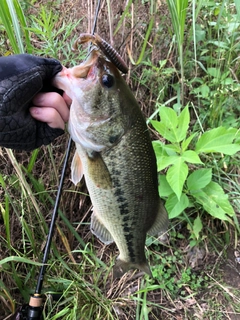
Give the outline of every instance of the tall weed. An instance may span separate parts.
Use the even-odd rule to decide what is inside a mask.
[[[167,0],[167,2],[168,6],[175,35],[176,39],[179,57],[179,61],[181,73],[181,77],[180,81],[181,85],[181,102],[183,106],[184,104],[184,81],[185,83],[184,76],[184,57],[183,53],[184,35],[185,30],[186,26],[186,15],[188,7],[188,0]]]
[[[30,53],[32,52],[32,46],[30,40],[30,36],[27,27],[26,19],[19,1],[17,0],[2,0],[0,8],[0,18],[9,38],[14,54],[27,52]]]

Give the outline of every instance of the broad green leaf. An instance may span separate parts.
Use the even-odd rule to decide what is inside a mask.
[[[235,142],[238,144],[240,144],[240,131],[239,129],[236,135]]]
[[[182,193],[183,186],[188,174],[188,166],[183,161],[181,158],[182,157],[178,157],[175,163],[168,169],[167,173],[166,178],[170,186],[179,199]]]
[[[178,124],[178,118],[176,113],[173,109],[169,107],[161,106],[159,109],[160,118],[161,122],[165,124],[168,128],[176,128]]]
[[[187,138],[187,139],[183,141],[181,147],[182,145],[182,150],[185,151],[188,147],[192,140],[196,135],[196,133],[193,133],[192,135]]]
[[[217,41],[213,40],[215,41],[208,41],[209,44],[213,44],[213,45],[217,46],[217,48],[229,49],[228,43],[226,42],[215,40]],[[211,74],[214,78],[215,77],[214,74],[218,73],[220,76],[220,69],[213,68],[209,68],[208,68],[209,75],[211,72],[213,74]],[[216,69],[216,71],[212,70],[211,69]],[[210,69],[210,73],[209,70],[209,69]]]
[[[152,143],[153,147],[156,157],[157,158],[165,155],[165,156],[167,155],[165,151],[164,153],[164,151],[162,142],[158,140],[159,141],[153,141]]]
[[[229,22],[227,25],[227,30],[228,34],[233,34],[235,30],[237,32],[238,27],[239,29],[240,23],[235,21],[233,22]]]
[[[213,9],[215,10],[213,12],[215,16],[219,15],[220,11],[220,9],[221,8],[217,7]]]
[[[197,240],[199,239],[199,233],[201,232],[203,227],[202,222],[199,216],[194,220],[193,225],[193,231],[194,235]]]
[[[179,157],[180,156],[160,156],[162,157],[157,157],[157,170],[160,171],[171,165],[175,164],[178,161]]]
[[[169,215],[169,219],[172,219],[180,215],[183,211],[185,209],[188,207],[189,203],[188,197],[184,194],[182,194],[179,200],[175,194],[171,194],[168,198],[165,204],[166,209]]]
[[[196,42],[204,41],[206,37],[206,31],[202,29],[202,27],[198,24],[196,24],[195,29],[196,29],[195,32],[195,36]]]
[[[191,150],[189,150],[185,151],[182,155],[182,159],[183,157],[184,161],[195,164],[202,164],[202,162],[199,157],[197,153],[196,152]]]
[[[207,68],[207,70],[208,74],[215,78],[220,78],[221,72],[220,74],[220,69],[218,68],[209,67],[211,68]]]
[[[167,155],[171,156],[176,155],[180,153],[181,153],[181,149],[179,145],[177,144],[165,144],[164,146],[163,144],[163,149],[166,151]]]
[[[159,113],[160,115],[161,121],[152,120],[151,123],[156,130],[167,140],[173,143],[179,142],[186,138],[187,131],[189,126],[190,117],[188,107],[185,107],[178,117],[176,111],[170,108],[163,106],[162,105],[159,109]]]
[[[237,129],[231,128],[227,129],[223,127],[220,127],[213,129],[204,133],[197,142],[195,152],[199,153],[220,152],[228,155],[232,155],[240,150],[240,145],[238,144],[234,144],[233,142],[235,138],[237,133]]]
[[[164,138],[172,143],[178,142],[177,141],[176,133],[176,129],[175,127],[174,131],[165,124],[162,122],[157,121],[155,120],[151,120],[150,122],[153,126],[159,133]],[[172,111],[174,112],[173,109]]]
[[[204,98],[208,97],[208,96],[210,92],[210,88],[205,84],[203,84],[200,88],[203,99]]]
[[[162,106],[160,107],[159,108],[159,113],[162,124],[163,123],[169,128],[173,127],[176,128],[178,124],[178,121],[176,112],[171,108],[163,106]]]
[[[192,192],[202,189],[207,186],[210,182],[212,178],[212,170],[210,169],[199,169],[191,173],[187,179],[187,185],[188,189]]]
[[[221,186],[218,183],[211,181],[204,189],[205,192],[214,199],[215,199],[216,202],[224,211],[225,209],[226,213],[232,216],[234,215],[234,211],[228,199],[228,195],[226,194],[225,193]]]
[[[170,186],[166,179],[166,176],[164,175],[159,175],[159,189],[158,187],[160,197],[168,197],[171,193],[172,195],[173,191]]]
[[[186,106],[180,114],[178,118],[178,123],[177,132],[178,142],[179,142],[185,139],[187,134],[187,131],[189,127],[190,117],[188,107]]]
[[[225,80],[229,75],[230,73],[229,69],[228,71],[221,73],[221,81]]]
[[[206,187],[198,192],[194,193],[192,193],[198,203],[200,203],[209,214],[216,218],[229,221],[229,217],[226,215],[232,216],[234,215],[234,211],[228,199],[228,197],[224,192],[220,185],[216,183],[211,181]]]
[[[234,81],[232,78],[227,78],[223,80],[222,79],[221,84],[226,85],[233,85]]]
[[[235,141],[235,140],[240,131],[238,131],[240,130],[233,127],[229,127],[227,130],[228,134],[233,134],[234,136],[234,143]]]

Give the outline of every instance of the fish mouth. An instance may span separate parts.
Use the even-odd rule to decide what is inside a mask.
[[[99,80],[104,73],[111,74],[115,77],[120,77],[117,69],[108,58],[105,57],[97,47],[93,47],[87,59],[79,65],[69,68],[63,67],[62,71],[57,74],[52,81],[53,86],[66,92],[71,97],[70,91],[77,86],[82,88],[85,92],[99,82]]]
[[[63,69],[53,78],[52,83],[54,86],[62,90],[66,91],[66,89],[73,86],[76,81],[88,80],[93,84],[98,81],[99,65],[100,67],[99,61],[98,61],[101,56],[101,53],[96,49],[92,49],[89,56],[86,61],[82,62],[81,64],[71,68],[67,68],[63,66]]]
[[[101,65],[99,62],[100,59],[101,61],[101,56],[102,56],[99,50],[94,48],[93,48],[90,53],[86,61],[85,61],[79,65],[72,68],[71,71],[71,75],[74,77],[78,78],[87,79],[93,81],[97,79],[98,72]]]
[[[111,74],[112,74],[116,77],[119,77],[117,69],[108,58],[105,57],[98,48],[94,47],[93,47],[86,61],[85,61],[79,65],[69,69],[71,72],[71,76],[79,79],[88,80],[92,83],[90,84],[92,85],[99,81],[99,80],[104,73]]]

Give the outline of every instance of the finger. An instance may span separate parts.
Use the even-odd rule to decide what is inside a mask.
[[[55,92],[48,92],[46,93],[39,93],[34,97],[33,101],[33,105],[39,107],[49,107],[55,109],[60,115],[65,122],[67,122],[69,118],[69,109],[67,104],[63,97],[59,94]]]
[[[51,107],[35,107],[35,106],[29,109],[29,110],[33,118],[37,120],[42,122],[46,122],[50,127],[55,128],[59,128],[64,129],[65,125],[65,123],[62,117],[58,112],[57,110]]]
[[[69,107],[71,106],[72,100],[64,91],[62,98],[63,96],[63,98]]]

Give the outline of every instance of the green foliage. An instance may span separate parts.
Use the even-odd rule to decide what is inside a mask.
[[[240,143],[233,143],[237,137],[238,130],[234,128],[229,128],[219,127],[208,131],[199,136],[197,141],[194,145],[193,140],[197,134],[188,135],[190,119],[189,110],[186,106],[179,115],[172,109],[163,106],[159,108],[159,113],[161,121],[152,120],[151,124],[166,141],[164,144],[162,141],[154,141],[153,144],[157,159],[158,171],[166,169],[166,175],[160,175],[160,181],[159,192],[162,197],[167,197],[166,206],[170,219],[177,217],[186,209],[190,207],[195,203],[197,210],[203,209],[215,218],[230,221],[230,217],[234,217],[234,211],[228,199],[221,186],[213,180],[211,168],[206,168],[208,164],[201,160],[205,158],[207,153],[219,153],[228,155],[232,155],[240,150]],[[194,223],[193,231],[198,239],[201,226],[198,216]]]
[[[66,65],[70,63],[75,65],[76,53],[71,52],[71,44],[68,40],[74,30],[81,20],[74,22],[68,21],[67,24],[64,20],[59,26],[59,13],[55,14],[52,10],[44,6],[42,6],[38,12],[38,15],[29,15],[25,17],[22,7],[27,5],[23,2],[21,7],[20,0],[2,0],[0,8],[0,26],[2,21],[2,23],[5,29],[14,53],[23,53],[25,52],[60,59],[63,64]],[[33,38],[41,43],[41,46],[36,47],[31,44]],[[84,57],[81,52],[79,59],[83,61]],[[4,55],[7,52],[3,52]]]
[[[234,128],[229,128],[227,129],[223,127],[219,127],[206,132],[201,136],[196,145],[196,151],[197,153],[201,153],[220,152],[228,155],[232,155],[239,151],[239,144],[234,143],[232,142],[236,139],[238,132],[238,130]]]
[[[145,52],[149,37],[151,33],[153,26],[154,20],[153,16],[150,20],[148,28],[144,39],[143,44],[139,57],[136,62],[135,62],[130,53],[130,50],[129,53],[129,57],[131,61],[132,64],[137,65],[141,63],[143,59]]]
[[[188,0],[167,0],[167,2],[169,10],[174,31],[176,37],[176,41],[178,50],[180,67],[181,71],[181,77],[182,99],[182,104],[184,104],[184,94],[183,96],[184,88],[184,62],[183,49],[184,35],[186,20],[186,14],[188,7]]]
[[[25,17],[19,1],[17,0],[2,0],[0,8],[0,19],[1,19],[10,41],[12,47],[15,54],[19,53],[23,53],[26,51],[31,54],[32,51],[32,46],[31,46],[29,33],[27,30],[27,25]],[[26,50],[25,48],[24,41],[26,44]]]
[[[185,298],[188,296],[188,292],[185,287],[189,287],[191,291],[196,291],[200,288],[202,288],[207,285],[206,278],[202,275],[198,275],[189,267],[181,268],[180,275],[177,275],[179,271],[178,266],[184,264],[183,258],[181,254],[178,250],[175,250],[171,256],[170,256],[162,252],[161,258],[161,262],[156,264],[152,269],[153,276],[155,280],[157,280],[162,289],[170,294],[171,298],[174,299],[181,297],[181,298]]]
[[[223,1],[221,2],[209,1],[202,3],[201,15],[205,15],[204,21],[196,21],[194,39],[196,43],[195,70],[195,77],[189,77],[188,84],[191,93],[196,99],[201,120],[206,126],[213,128],[222,125],[239,127],[239,118],[237,115],[240,109],[239,96],[240,89],[238,81],[240,73],[239,65],[235,63],[238,59],[240,48],[239,36],[240,34],[238,13],[239,9],[239,3],[235,2],[236,6],[230,1]],[[184,54],[189,57],[189,63],[191,58],[191,49]],[[187,73],[191,75],[194,71],[188,68]]]
[[[178,51],[177,63],[179,63],[179,68],[177,67],[175,80],[172,86],[175,92],[180,91],[182,106],[185,97],[190,91],[191,97],[190,99],[200,114],[200,119],[206,130],[209,126],[212,128],[222,125],[239,127],[239,119],[240,103],[239,94],[240,90],[239,83],[240,67],[239,69],[238,59],[240,47],[239,37],[240,33],[239,12],[239,2],[235,0],[235,4],[231,1],[224,0],[219,2],[201,0],[192,2],[192,9],[185,1],[169,0],[167,3],[171,17],[171,21]]]
[[[188,6],[188,0],[167,0],[169,11],[171,15],[171,19],[173,27],[176,36],[176,40],[178,45],[179,54],[181,51],[181,46],[183,45],[184,39],[185,22],[186,18],[186,13]]]
[[[67,22],[63,21],[59,26],[59,14],[54,13],[51,9],[46,10],[46,7],[42,6],[39,11],[39,15],[30,15],[28,18],[31,23],[28,24],[32,26],[27,29],[34,34],[37,39],[42,45],[38,48],[34,48],[34,53],[39,55],[43,55],[59,59],[61,59],[62,65],[75,64],[76,57],[76,53],[73,53],[71,49],[71,43],[74,41],[68,41],[72,33],[81,20],[74,22],[69,21]],[[83,54],[81,53],[78,59],[83,60],[85,57],[85,53]],[[58,25],[58,27],[55,26]]]

